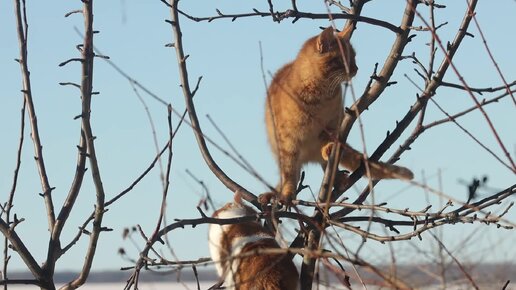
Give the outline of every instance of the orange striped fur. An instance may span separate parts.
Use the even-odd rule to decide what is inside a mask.
[[[328,152],[332,145],[338,128],[344,115],[341,83],[350,80],[356,73],[358,69],[355,62],[355,52],[349,41],[352,28],[350,26],[339,33],[334,33],[333,28],[329,27],[319,34],[307,40],[294,61],[285,65],[276,73],[268,89],[265,113],[266,124],[269,142],[278,164],[281,177],[279,188],[280,198],[283,202],[288,202],[295,197],[297,184],[299,180],[301,168],[305,164],[313,162],[326,166]],[[414,175],[406,168],[379,162],[370,162],[372,178],[392,178],[411,179]],[[362,154],[344,143],[344,152],[340,161],[340,165],[350,170],[357,169],[363,159]]]
[[[296,267],[286,253],[266,253],[268,249],[276,249],[280,248],[273,235],[257,221],[226,225],[211,224],[209,228],[209,239],[210,253],[216,267],[218,275],[223,278],[226,289],[245,290],[297,290],[298,276]],[[239,197],[233,202],[225,205],[212,215],[216,218],[233,218],[257,214],[253,209],[243,204]]]

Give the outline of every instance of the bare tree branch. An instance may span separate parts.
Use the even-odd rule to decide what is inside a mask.
[[[23,19],[20,4],[20,0],[14,0],[17,28],[17,32],[20,50],[20,57],[19,62],[22,74],[23,90],[24,98],[27,104],[27,110],[29,117],[31,128],[31,136],[34,144],[35,158],[41,181],[42,191],[42,195],[45,201],[46,206],[49,229],[53,229],[55,221],[54,207],[51,194],[53,188],[50,186],[47,173],[43,155],[43,148],[39,132],[38,125],[33,99],[31,85],[30,74],[28,66],[27,55],[28,24],[27,22],[25,10],[25,5],[23,5]]]
[[[280,22],[285,19],[293,19],[293,23],[301,19],[320,19],[327,20],[329,16],[327,13],[317,13],[301,12],[294,8],[281,12],[261,12],[254,8],[252,13],[232,14],[224,14],[219,10],[217,10],[218,16],[202,17],[194,17],[178,9],[179,13],[189,19],[197,22],[206,21],[210,22],[217,19],[229,18],[233,21],[240,18],[255,17],[271,17],[275,21]],[[388,22],[373,18],[363,16],[350,14],[340,13],[342,14],[330,14],[331,18],[336,19],[346,19],[370,24],[382,27],[390,30],[396,33],[401,33],[402,31],[400,28]]]
[[[501,90],[505,90],[507,87],[510,88],[514,86],[516,86],[516,81],[514,81],[506,85],[502,86],[485,88],[473,88],[469,87],[467,88],[461,85],[456,84],[442,81],[441,86],[454,88],[464,90],[468,90],[468,89],[473,92],[476,92],[482,95],[483,92],[496,92]],[[509,92],[506,92],[509,96],[513,91]]]
[[[2,209],[2,211],[5,211],[6,223],[9,225],[11,222],[11,212],[13,205],[14,198],[18,182],[19,171],[21,164],[22,150],[24,141],[25,121],[26,101],[27,100],[23,99],[23,103],[21,111],[20,136],[17,153],[15,170],[14,171],[13,181],[9,195],[8,201]],[[2,279],[7,279],[8,273],[8,264],[10,257],[8,254],[8,240],[6,236],[4,239],[4,256],[3,275]],[[7,289],[7,283],[4,288]]]
[[[483,32],[477,18],[475,13],[473,16],[474,23],[478,30],[485,48],[491,60],[497,71],[505,86],[505,88],[506,92],[510,95],[513,102],[516,107],[516,99],[510,89],[511,84],[508,84],[503,74],[490,49]],[[469,3],[468,1],[468,5],[472,5]]]
[[[245,189],[230,178],[219,167],[213,159],[206,145],[194,106],[192,93],[190,88],[186,64],[186,59],[183,51],[182,40],[182,35],[179,23],[178,0],[171,0],[170,2],[172,19],[172,25],[175,41],[175,47],[181,81],[181,85],[183,92],[191,123],[200,149],[203,157],[209,167],[224,185],[229,188],[233,192],[240,191],[245,199],[250,202],[259,207],[256,196]]]
[[[86,146],[94,184],[96,191],[96,198],[95,211],[92,230],[89,236],[89,243],[82,270],[77,278],[70,282],[64,285],[61,289],[76,289],[84,284],[90,272],[98,241],[101,231],[105,230],[102,226],[102,221],[105,210],[104,205],[105,195],[94,145],[94,138],[90,122],[91,105],[93,82],[93,63],[94,59],[93,42],[93,0],[84,1],[83,9],[83,13],[85,20],[85,34],[82,50],[82,74],[81,89],[82,111],[82,129],[84,133]]]
[[[467,278],[471,285],[472,286],[477,290],[479,290],[480,289],[471,276],[457,259],[447,248],[442,242],[441,240],[437,238],[434,234],[430,232],[430,234],[439,244],[447,253],[454,261],[459,267],[460,269]]]
[[[20,257],[24,262],[36,280],[40,281],[40,283],[47,285],[48,282],[47,277],[37,261],[35,260],[30,251],[25,245],[17,234],[4,220],[0,218],[0,231],[10,242]]]

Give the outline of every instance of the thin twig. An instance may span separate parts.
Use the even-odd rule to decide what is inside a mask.
[[[211,115],[206,115],[207,118],[212,125],[221,136],[228,145],[233,152],[242,163],[246,166],[246,170],[261,182],[267,186],[270,190],[274,190],[274,186],[270,185],[254,168],[239,152],[222,130],[221,130],[210,116]]]
[[[442,241],[435,236],[432,232],[429,232],[430,234],[434,239],[447,253],[453,260],[458,266],[461,271],[466,277],[470,283],[474,288],[478,290],[480,289],[471,276],[457,259],[447,248],[442,242]]]
[[[476,14],[473,14],[473,20],[478,30],[485,48],[490,58],[505,86],[506,92],[510,95],[513,102],[516,107],[516,99],[510,89],[510,84],[508,84],[503,74],[490,49],[483,32],[477,19]],[[469,1],[465,1],[469,4],[467,5],[470,6],[470,5]]]
[[[167,149],[168,153],[167,166],[163,182],[163,189],[162,198],[158,220],[154,231],[152,235],[150,240],[156,240],[160,237],[157,237],[159,231],[165,214],[167,203],[167,199],[170,182],[170,174],[172,163],[172,158],[173,154],[172,149],[172,141],[169,141]],[[171,109],[171,105],[169,105],[168,110],[168,117],[169,139],[172,140],[172,131],[173,133],[172,126],[171,115],[172,111]]]
[[[25,121],[26,104],[26,100],[23,98],[23,103],[21,111],[20,132],[20,136],[19,140],[16,160],[16,164],[13,177],[13,181],[9,195],[8,200],[4,208],[5,212],[6,219],[6,223],[9,224],[11,223],[11,210],[13,206],[13,202],[18,182],[19,170],[20,170],[22,153],[23,145],[24,141]],[[8,279],[8,264],[10,257],[8,254],[8,240],[6,236],[4,239],[4,259],[3,272],[2,279]],[[8,290],[7,289],[7,284],[5,284],[4,289]]]
[[[501,90],[505,90],[514,86],[516,86],[516,81],[507,84],[507,85],[495,87],[481,88],[473,88],[469,87],[467,88],[461,85],[447,82],[442,81],[444,82],[441,82],[441,86],[449,87],[458,89],[463,90],[468,90],[468,89],[473,92],[476,92],[482,95],[483,92],[495,92]],[[511,92],[507,92],[507,94],[511,94],[515,91],[509,91]]]
[[[484,117],[499,146],[501,148],[510,164],[512,173],[516,173],[516,165],[506,147],[502,141],[496,129],[489,116],[483,108],[471,90],[467,90],[469,95]],[[453,62],[452,59],[453,56],[449,47],[445,48],[442,42],[439,37],[434,30],[431,30],[436,42],[444,54],[448,64],[452,69],[459,79],[461,83],[465,88],[469,87],[464,79]],[[477,0],[471,0],[471,2],[468,2],[468,6],[469,20],[475,15],[474,11],[476,6]],[[428,23],[422,16],[418,11],[415,11],[416,14],[424,24],[428,27],[430,27]],[[468,32],[465,30],[463,36]],[[503,79],[506,85],[505,79]]]
[[[498,155],[485,145],[477,138],[470,132],[461,125],[450,115],[432,98],[430,100],[442,113],[446,115],[448,119],[461,129],[461,131],[471,138],[480,146],[498,161],[510,170],[512,170],[511,165],[508,164],[501,159]],[[477,105],[476,108],[479,108]],[[481,108],[482,106],[479,107]]]
[[[17,31],[20,50],[20,55],[19,62],[22,75],[23,91],[24,97],[27,103],[27,110],[29,117],[31,128],[31,135],[33,142],[36,162],[41,182],[42,190],[42,195],[45,201],[46,206],[49,229],[54,228],[55,218],[54,207],[51,194],[53,188],[50,186],[47,173],[43,155],[43,148],[40,136],[39,131],[32,93],[30,75],[27,58],[28,56],[27,48],[28,30],[28,25],[25,10],[25,5],[23,5],[23,21],[22,18],[21,9],[19,0],[14,0],[17,26]]]
[[[206,21],[210,22],[217,19],[229,18],[233,21],[240,18],[255,17],[275,17],[279,21],[286,19],[291,19],[295,22],[300,19],[321,19],[328,20],[328,13],[316,13],[302,12],[297,10],[289,9],[282,12],[277,12],[273,13],[269,12],[261,12],[253,8],[253,12],[249,13],[233,14],[224,14],[219,11],[218,16],[199,17],[192,16],[178,9],[179,13],[189,19],[198,22]],[[339,14],[330,14],[333,19],[346,19],[366,23],[385,28],[396,33],[401,33],[402,29],[388,22],[377,19],[359,15],[337,13]]]
[[[141,103],[146,113],[152,133],[153,140],[156,152],[159,153],[160,151],[156,130],[152,116],[146,102],[140,94],[136,87],[134,83],[130,81],[131,82],[129,82],[134,92]],[[164,172],[162,163],[160,158],[159,157],[158,161],[160,176],[160,180],[161,180],[163,187],[165,183],[164,178]]]
[[[423,130],[426,130],[438,125],[449,122],[465,115],[479,108],[475,105],[465,110],[442,119],[434,121],[424,126]],[[508,96],[510,94],[506,93],[502,94],[489,100],[482,100],[481,105],[482,106],[497,102],[503,98]],[[513,90],[513,92],[516,92],[516,90]]]
[[[440,106],[434,98],[430,98],[429,100],[444,114],[447,116],[446,120],[453,122],[457,126],[467,135],[475,141],[480,146],[494,157],[499,162],[510,170],[511,170],[511,166],[506,163],[495,153],[489,148],[485,145],[477,138],[460,124],[447,112]],[[409,136],[408,142],[412,142],[424,131],[429,128],[422,125],[422,119],[416,127],[414,131],[410,137]],[[409,76],[405,74],[405,77],[417,88],[424,93],[424,90],[419,87]],[[424,105],[422,112],[424,112],[426,108],[426,104]],[[478,110],[479,106],[474,106],[473,108]],[[483,101],[481,105],[482,107],[485,103]],[[408,144],[404,146],[409,146]]]

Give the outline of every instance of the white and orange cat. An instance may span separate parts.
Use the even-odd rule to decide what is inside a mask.
[[[215,264],[218,275],[224,280],[225,289],[244,290],[296,290],[298,283],[298,272],[293,262],[286,253],[266,253],[267,249],[281,249],[272,233],[262,226],[257,220],[225,225],[209,224],[209,246],[211,257]],[[256,216],[257,212],[250,207],[244,204],[238,192],[233,202],[228,203],[213,214],[213,218],[227,219],[248,216]]]
[[[319,34],[307,40],[302,47],[295,60],[279,69],[275,75],[268,89],[265,113],[266,124],[269,142],[277,160],[281,177],[279,188],[280,200],[287,203],[294,199],[300,175],[301,167],[305,164],[312,162],[321,164],[324,169],[335,140],[335,135],[344,115],[341,84],[345,81],[349,81],[356,73],[358,69],[355,62],[355,52],[349,41],[353,26],[349,26],[341,32],[337,32],[330,26]],[[376,179],[390,178],[409,179],[414,178],[412,172],[406,168],[380,162],[369,161],[371,176]],[[363,155],[346,144],[341,144],[343,152],[339,161],[340,165],[352,171],[357,169],[363,161]]]

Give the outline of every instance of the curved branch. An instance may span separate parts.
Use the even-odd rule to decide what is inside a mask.
[[[171,5],[172,25],[175,41],[175,48],[182,88],[189,116],[200,150],[205,161],[210,169],[228,189],[234,192],[238,190],[241,192],[243,197],[257,207],[259,207],[256,196],[248,191],[225,174],[213,159],[206,145],[196,112],[192,94],[190,88],[186,63],[186,58],[183,51],[182,34],[179,23],[178,0],[171,0]]]
[[[94,60],[93,41],[93,0],[84,1],[83,12],[85,20],[85,30],[84,43],[82,51],[82,75],[81,88],[82,110],[82,128],[85,136],[87,152],[91,169],[92,176],[96,191],[96,200],[94,218],[87,251],[81,272],[77,278],[63,286],[61,289],[76,289],[84,284],[90,272],[98,241],[101,231],[103,231],[102,222],[104,211],[105,194],[102,182],[94,144],[94,137],[92,131],[90,120],[93,79],[93,64]]]

